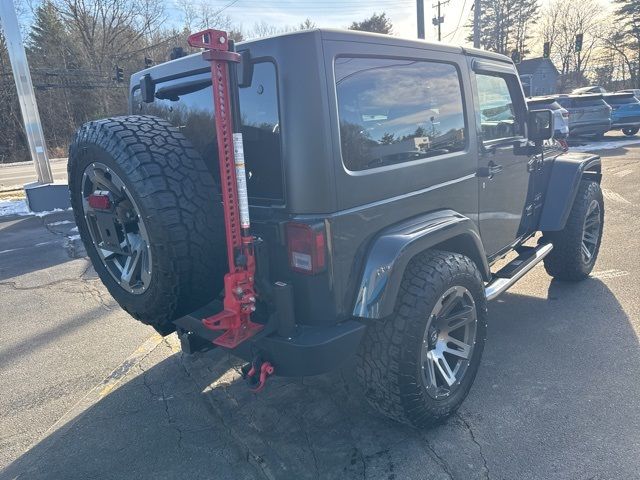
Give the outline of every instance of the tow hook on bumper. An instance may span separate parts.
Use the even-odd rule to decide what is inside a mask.
[[[268,377],[274,374],[275,369],[271,363],[267,361],[264,363],[260,357],[256,357],[252,362],[243,366],[241,370],[243,379],[247,380],[250,390],[254,393],[258,393],[265,388]]]

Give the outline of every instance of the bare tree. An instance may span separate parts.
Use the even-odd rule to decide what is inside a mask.
[[[303,22],[301,22],[297,28],[299,30],[306,30],[313,29],[317,28],[317,25],[310,18],[306,18]]]
[[[601,39],[603,50],[600,60],[601,64],[612,66],[612,70],[611,77],[618,76],[623,86],[637,87],[638,83],[638,64],[636,59],[638,52],[629,41],[623,29],[620,25],[616,25],[613,30],[604,34]]]
[[[159,30],[165,21],[164,4],[159,0],[142,0],[134,2],[127,0],[58,0],[57,5],[60,12],[67,21],[80,41],[88,60],[93,67],[101,71],[112,64],[114,58],[140,48],[140,41]]]
[[[560,66],[561,80],[563,87],[580,85],[586,81],[586,72],[595,52],[600,44],[603,15],[601,5],[595,0],[556,0],[545,8],[542,14],[541,31],[544,41],[550,43],[551,57],[555,64]],[[576,34],[583,34],[582,51],[575,52]]]

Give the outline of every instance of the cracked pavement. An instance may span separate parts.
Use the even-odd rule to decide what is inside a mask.
[[[175,335],[160,340],[149,328],[135,322],[114,303],[84,258],[70,258],[65,243],[71,225],[48,226],[70,213],[49,220],[32,217],[0,219],[0,251],[20,245],[20,256],[0,255],[0,317],[3,321],[0,367],[0,479],[99,478],[173,479],[177,478],[264,479],[606,479],[640,478],[640,349],[638,339],[640,328],[640,214],[640,147],[611,150],[604,159],[604,188],[617,195],[608,195],[605,238],[593,277],[578,285],[553,282],[539,267],[500,299],[491,303],[488,342],[476,381],[460,411],[447,422],[431,430],[419,431],[376,416],[361,397],[350,363],[338,372],[311,378],[272,378],[263,394],[253,395],[240,379],[239,362],[218,349],[192,356],[182,355]]]

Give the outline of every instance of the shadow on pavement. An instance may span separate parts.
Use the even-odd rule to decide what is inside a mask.
[[[215,351],[191,357],[172,352],[164,342],[159,360],[148,359],[143,372],[100,400],[24,454],[0,474],[0,478],[194,478],[240,479],[245,478],[378,478],[382,479],[477,478],[633,478],[640,469],[637,439],[640,423],[636,407],[640,392],[639,344],[628,318],[610,290],[600,280],[590,279],[576,286],[552,282],[546,298],[509,294],[492,304],[489,339],[478,378],[460,412],[443,425],[423,433],[373,415],[360,395],[348,365],[342,372],[305,379],[275,378],[259,397],[248,392],[226,355]]]
[[[72,212],[58,212],[45,217],[29,216],[17,216],[0,217],[0,281],[26,274],[38,270],[42,270],[72,260],[65,249],[65,235],[62,228],[46,227],[47,222],[54,222],[71,221],[73,217]]]

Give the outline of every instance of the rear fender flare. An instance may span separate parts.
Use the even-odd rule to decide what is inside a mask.
[[[539,231],[558,231],[564,228],[574,202],[582,178],[590,178],[600,183],[601,177],[601,158],[596,155],[569,152],[558,156],[552,164],[543,207],[538,226]]]
[[[387,228],[374,239],[366,257],[364,269],[357,292],[353,315],[361,318],[378,319],[386,317],[392,313],[406,267],[414,256],[427,249],[440,247],[444,250],[450,249],[469,256],[477,265],[485,281],[490,280],[490,270],[477,226],[471,219],[452,210],[442,210],[419,216]]]

